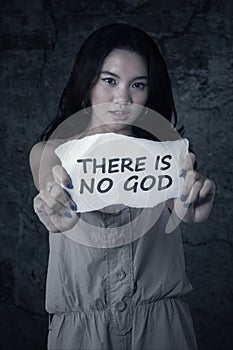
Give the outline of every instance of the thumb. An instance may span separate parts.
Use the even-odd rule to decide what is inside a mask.
[[[59,165],[55,165],[52,169],[53,176],[55,181],[60,185],[62,185],[69,189],[71,189],[73,188],[72,181],[70,177],[66,171],[63,167]]]

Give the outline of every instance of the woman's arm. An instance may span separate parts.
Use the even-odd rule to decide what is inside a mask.
[[[29,161],[33,178],[35,185],[39,192],[39,193],[34,199],[34,209],[40,220],[50,232],[62,232],[70,229],[75,225],[79,218],[78,214],[73,211],[77,210],[76,205],[65,191],[62,186],[69,188],[72,188],[72,183],[70,177],[62,167],[59,158],[55,155],[55,150],[61,142],[57,141],[51,142],[42,142],[34,145],[30,153]]]
[[[55,153],[55,149],[62,143],[58,141],[52,141],[54,142],[48,141],[50,142],[41,142],[34,145],[31,150],[29,158],[30,165],[33,178],[35,186],[39,191],[45,187],[48,181],[53,180],[52,169],[55,165],[61,165],[60,160]],[[66,179],[69,181],[69,178]]]

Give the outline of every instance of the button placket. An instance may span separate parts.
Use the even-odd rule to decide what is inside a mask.
[[[108,287],[106,288],[108,294],[107,298],[110,309],[110,326],[114,333],[124,335],[132,329],[132,307],[130,303],[130,298],[131,294],[129,291],[133,290],[133,273],[132,250],[132,243],[128,243],[128,244],[107,249],[107,253],[106,258],[108,275],[107,282]],[[130,217],[129,208],[122,211],[122,215],[117,217],[118,222],[114,222],[119,226],[119,235],[122,239],[124,235],[124,224],[130,221]],[[105,227],[109,227],[110,221],[108,222],[107,216],[105,216]],[[128,225],[126,230],[131,230],[132,226]]]
[[[108,250],[108,256],[109,288],[109,300],[111,312],[111,322],[110,326],[114,333],[122,335],[128,333],[132,328],[132,307],[130,301],[133,289],[133,274],[132,243],[128,243]],[[123,225],[130,222],[130,209],[126,208],[118,220],[121,220]],[[124,226],[120,227],[121,222],[118,222],[119,228],[119,235],[122,239],[124,235]],[[127,226],[127,230],[133,229],[131,224]]]

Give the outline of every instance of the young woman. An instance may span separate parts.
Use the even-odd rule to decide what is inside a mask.
[[[72,137],[82,137],[99,133],[111,132],[155,140],[154,134],[133,125],[139,115],[134,109],[135,105],[145,106],[161,114],[175,128],[177,120],[170,82],[165,62],[157,46],[147,34],[136,28],[123,24],[116,24],[103,27],[94,32],[85,42],[78,53],[70,78],[61,98],[57,116],[43,134],[42,141],[34,146],[30,155],[30,163],[35,184],[39,192],[34,201],[34,207],[37,214],[50,233],[50,254],[48,270],[46,294],[46,309],[50,315],[48,349],[164,349],[175,350],[196,349],[197,345],[191,317],[184,296],[191,291],[192,287],[185,274],[185,270],[181,235],[178,227],[169,235],[165,234],[165,228],[172,208],[178,217],[182,217],[185,222],[201,222],[207,218],[212,206],[215,189],[213,182],[193,170],[195,159],[194,153],[189,153],[189,159],[184,159],[181,171],[184,181],[182,196],[166,203],[158,220],[142,237],[127,244],[112,248],[96,248],[76,243],[63,233],[81,230],[79,224],[82,219],[102,228],[115,227],[121,232],[121,227],[126,223],[130,226],[139,210],[125,206],[117,206],[108,210],[93,211],[85,215],[75,212],[78,206],[66,193],[60,185],[72,188],[72,181],[62,167],[54,151],[58,145],[68,140],[66,135],[54,138],[52,133],[69,117],[88,107],[87,113],[77,114],[77,127]],[[104,113],[99,113],[95,107],[104,104]],[[154,209],[149,209],[145,212],[151,217],[155,214]]]

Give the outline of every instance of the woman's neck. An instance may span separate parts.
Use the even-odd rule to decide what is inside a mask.
[[[81,134],[82,137],[92,135],[104,133],[113,133],[120,134],[128,136],[134,136],[132,129],[132,126],[125,126],[124,128],[120,129],[121,128],[117,129],[111,128],[107,125],[102,125],[100,126],[91,128],[91,127],[86,130],[83,134]]]

